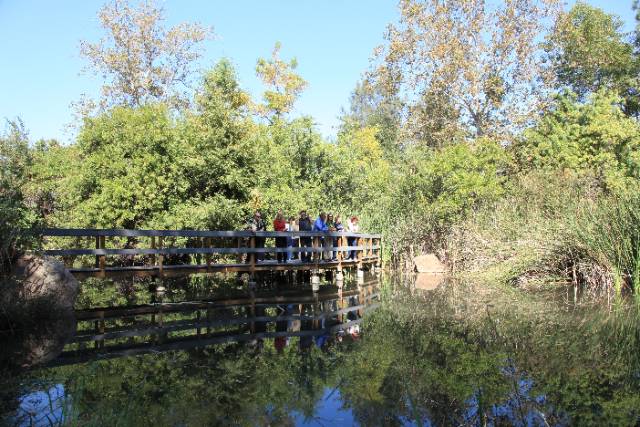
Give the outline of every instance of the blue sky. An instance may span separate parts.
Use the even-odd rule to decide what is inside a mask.
[[[222,57],[229,57],[236,66],[243,86],[258,98],[262,90],[254,71],[257,58],[269,56],[275,42],[282,42],[282,57],[286,59],[295,56],[298,60],[300,73],[310,84],[297,105],[295,114],[313,115],[321,133],[328,136],[335,133],[341,108],[348,105],[349,95],[365,69],[374,47],[381,43],[386,25],[397,18],[396,0],[232,0],[163,0],[169,25],[184,21],[196,21],[214,28],[216,39],[207,42],[201,67],[208,67]],[[66,128],[73,120],[70,104],[78,100],[81,94],[96,95],[102,82],[94,76],[79,74],[84,64],[77,51],[80,39],[96,41],[101,35],[96,15],[104,1],[82,0],[38,1],[34,0],[0,0],[0,119],[22,117],[32,139],[53,138],[68,142],[73,136]],[[634,26],[630,0],[591,0],[590,3],[621,16],[628,24],[629,30]]]

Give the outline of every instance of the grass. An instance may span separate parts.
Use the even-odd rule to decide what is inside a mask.
[[[640,197],[632,192],[611,193],[597,187],[592,180],[555,174],[523,177],[512,185],[506,197],[495,205],[476,213],[454,229],[447,242],[449,262],[460,276],[476,281],[497,283],[527,289],[540,289],[569,284],[580,286],[587,294],[597,297],[616,295],[630,291],[640,290]]]

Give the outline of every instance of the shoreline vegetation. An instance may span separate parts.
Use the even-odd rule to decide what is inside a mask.
[[[262,99],[254,99],[241,86],[231,60],[222,58],[197,81],[201,42],[211,34],[197,23],[167,29],[160,3],[109,0],[98,14],[105,37],[97,42],[83,41],[81,52],[91,71],[105,75],[102,97],[77,103],[77,138],[69,145],[53,140],[31,141],[21,120],[10,120],[0,138],[0,259],[3,281],[10,281],[12,261],[27,248],[39,248],[38,227],[186,229],[206,230],[239,229],[256,208],[272,219],[279,210],[290,212],[327,210],[358,215],[363,231],[383,233],[386,263],[396,269],[411,268],[414,256],[435,252],[459,279],[522,289],[540,289],[574,283],[596,298],[640,292],[640,97],[640,37],[637,30],[625,34],[622,20],[582,1],[565,11],[558,0],[497,3],[485,12],[482,0],[441,4],[433,0],[406,0],[399,2],[400,20],[391,26],[345,109],[337,137],[327,140],[316,130],[312,116],[293,116],[294,105],[308,83],[297,72],[297,60],[281,58],[281,45],[277,42],[270,56],[256,61],[256,75],[265,83]]]

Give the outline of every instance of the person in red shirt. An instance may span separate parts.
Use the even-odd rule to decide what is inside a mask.
[[[284,218],[284,216],[281,210],[279,210],[273,222],[274,231],[281,232],[286,231],[287,224]],[[287,248],[287,237],[275,237],[276,248]],[[277,252],[277,263],[286,263],[287,254],[286,252]]]

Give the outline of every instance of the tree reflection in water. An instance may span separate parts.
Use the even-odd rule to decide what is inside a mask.
[[[80,363],[40,368],[4,377],[3,405],[7,424],[27,425],[15,415],[25,396],[37,396],[38,391],[63,390],[65,402],[50,407],[56,410],[53,424],[86,425],[342,425],[354,422],[364,425],[637,425],[640,405],[640,377],[638,367],[638,316],[634,307],[622,305],[609,314],[598,309],[574,307],[568,310],[547,296],[522,295],[449,285],[421,294],[407,286],[387,282],[382,285],[380,308],[365,315],[361,336],[348,336],[339,343],[334,329],[326,342],[318,346],[318,335],[287,336],[295,322],[270,322],[262,333],[283,333],[278,336],[189,347],[158,352],[151,350],[133,356],[86,360]],[[314,319],[301,320],[301,330],[321,330],[323,325]],[[47,405],[39,405],[41,419]],[[290,315],[292,311],[282,310],[279,315]],[[303,308],[303,315],[313,312]],[[324,309],[337,309],[329,304]]]

